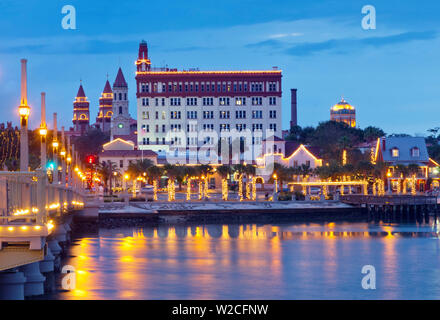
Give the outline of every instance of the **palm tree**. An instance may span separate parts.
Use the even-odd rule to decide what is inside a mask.
[[[176,178],[179,174],[180,168],[176,165],[169,164],[165,165],[164,169],[168,178],[168,196],[169,194],[168,200],[171,201],[175,200],[175,182]]]
[[[302,165],[298,167],[298,171],[297,172],[302,176],[302,180],[304,181],[306,177],[312,174],[313,173],[313,169],[310,168],[310,165],[302,164]]]
[[[225,202],[228,198],[228,177],[231,173],[232,171],[230,166],[226,165],[223,165],[219,167],[218,166],[217,171],[220,176],[222,180],[222,198]]]
[[[270,177],[269,182],[274,182],[274,179],[275,181],[279,182],[280,188],[281,190],[285,181],[289,181],[293,179],[293,178],[289,169],[283,165],[276,162],[274,164],[273,175]],[[276,175],[275,179],[274,178],[275,174]]]
[[[247,164],[245,165],[246,183],[246,194],[249,199],[252,199],[251,180],[252,182],[256,173],[256,169],[255,166]],[[254,194],[256,191],[257,190],[253,190]]]
[[[154,200],[157,200],[157,196],[158,182],[163,173],[163,168],[161,167],[156,166],[152,166],[148,168],[147,169],[147,173],[148,177],[152,180],[153,184]]]
[[[209,175],[211,175],[214,171],[212,167],[208,165],[200,165],[198,168],[200,174],[200,178],[204,181],[203,194],[203,198],[206,197],[207,197],[208,189],[208,181]]]
[[[406,191],[406,187],[405,180],[407,179],[409,172],[409,170],[407,166],[401,164],[397,164],[399,165],[396,165],[395,170],[400,176],[398,183],[399,185],[398,190],[399,194],[401,189],[401,184],[400,180],[402,179],[403,185],[403,189],[402,191],[405,195]]]
[[[246,166],[243,164],[238,164],[233,167],[234,172],[238,173],[239,177],[238,182],[238,192],[240,201],[244,200],[243,199],[243,175],[246,171]]]
[[[185,180],[186,176],[186,167],[182,166],[178,166],[176,172],[177,173],[176,178],[177,183],[178,181],[179,187],[179,191],[183,190],[182,189],[182,185]]]
[[[105,189],[108,189],[109,184],[110,186],[110,194],[112,194],[111,183],[112,176],[114,172],[118,172],[118,169],[115,163],[108,161],[104,161],[100,163],[99,163],[97,167],[97,170],[103,180]]]
[[[411,178],[411,193],[412,195],[416,195],[416,178],[417,174],[419,171],[419,165],[413,163],[408,165],[408,173],[410,174]]]

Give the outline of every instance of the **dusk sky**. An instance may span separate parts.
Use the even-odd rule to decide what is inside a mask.
[[[440,97],[439,24],[440,4],[439,0],[409,1],[393,0],[375,1],[359,0],[283,1],[244,0],[202,1],[191,0],[181,1],[67,1],[1,0],[0,5],[0,122],[11,120],[18,125],[17,107],[19,103],[20,83],[20,58],[28,58],[28,95],[32,109],[30,127],[34,128],[39,125],[40,91],[46,91],[48,118],[57,111],[60,125],[72,126],[72,103],[81,79],[90,102],[92,123],[97,114],[99,97],[104,87],[107,73],[112,84],[118,68],[122,67],[129,86],[130,114],[136,118],[135,82],[134,75],[138,44],[143,39],[147,41],[152,65],[184,68],[198,67],[202,70],[263,70],[277,66],[283,70],[283,129],[287,129],[290,119],[290,88],[298,88],[298,121],[301,126],[315,125],[329,119],[329,108],[343,97],[357,109],[357,125],[362,128],[371,125],[381,127],[388,133],[426,134],[427,129],[440,126],[438,115]],[[363,16],[361,10],[364,5],[372,5],[376,7],[377,30],[362,30],[361,23]],[[76,9],[76,30],[63,30],[61,7],[72,4]]]

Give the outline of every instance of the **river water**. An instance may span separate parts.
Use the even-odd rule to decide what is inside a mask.
[[[58,290],[49,298],[58,299],[440,299],[440,224],[433,222],[399,224],[393,223],[335,223],[260,225],[221,225],[175,226],[109,229],[99,229],[99,235],[81,237],[74,240],[62,264],[74,266],[76,273],[76,286],[74,290]],[[364,276],[361,272],[364,265],[373,265],[376,275],[376,289],[364,290],[361,284]]]

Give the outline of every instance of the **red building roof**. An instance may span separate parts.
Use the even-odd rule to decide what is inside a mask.
[[[81,83],[78,91],[76,97],[86,97],[82,84]]]
[[[113,87],[127,87],[127,82],[126,82],[121,68],[119,68],[118,71],[117,76],[113,85]]]
[[[112,89],[108,80],[107,80],[105,85],[103,93],[112,93]]]

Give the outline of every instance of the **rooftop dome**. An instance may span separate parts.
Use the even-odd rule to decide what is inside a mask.
[[[355,107],[351,105],[346,101],[342,97],[341,101],[334,105],[331,109],[331,111],[337,111],[335,112],[342,110],[355,110]]]

